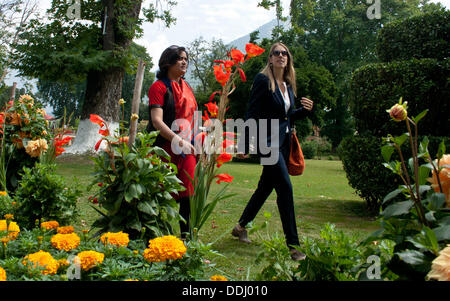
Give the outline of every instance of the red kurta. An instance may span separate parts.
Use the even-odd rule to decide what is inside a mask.
[[[175,115],[176,123],[180,131],[178,134],[184,139],[191,142],[193,135],[195,122],[194,115],[197,108],[197,104],[192,90],[185,81],[181,79],[181,85],[176,81],[172,81],[172,89],[175,105]],[[170,155],[172,164],[173,163],[178,167],[178,177],[182,182],[186,190],[181,192],[177,195],[173,195],[175,199],[186,197],[193,194],[193,187],[189,177],[193,178],[196,164],[196,159],[195,154],[179,155],[174,154],[172,151],[170,142],[166,142],[163,146],[164,150]],[[149,105],[158,105],[162,107],[164,103],[164,96],[167,91],[165,84],[160,80],[158,80],[150,87],[148,95],[149,99]]]

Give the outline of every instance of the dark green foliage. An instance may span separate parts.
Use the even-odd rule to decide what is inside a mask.
[[[362,135],[370,134],[379,137],[385,136],[389,133],[396,135],[403,132],[403,127],[397,123],[391,122],[386,110],[396,103],[401,96],[408,104],[408,114],[414,116],[426,109],[430,110],[426,119],[421,122],[420,131],[423,135],[440,136],[447,136],[450,122],[450,88],[450,60],[438,61],[434,59],[425,59],[413,60],[380,64],[371,64],[356,70],[352,78],[350,103],[357,131]]]
[[[313,141],[308,141],[301,144],[302,151],[305,159],[313,159],[317,156],[318,152],[319,145],[318,144],[316,141],[312,140]]]
[[[450,57],[450,11],[438,11],[411,17],[405,20],[396,21],[388,24],[380,30],[378,37],[376,50],[378,56],[381,61],[386,62],[397,60],[407,60],[413,58],[421,59],[422,58],[435,58],[439,60]]]
[[[382,165],[384,161],[381,155],[380,149],[382,145],[382,139],[371,136],[362,136],[358,135],[344,138],[339,147],[338,152],[343,164],[349,183],[356,191],[359,196],[366,200],[368,210],[373,214],[377,214],[380,202],[388,192],[397,188],[400,183],[398,179],[388,170]]]
[[[67,225],[72,222],[77,215],[76,210],[76,203],[81,191],[76,188],[67,187],[63,180],[55,172],[56,165],[46,165],[37,163],[33,168],[24,167],[22,179],[20,182],[14,198],[18,206],[15,217],[20,225],[28,229],[32,229],[35,225],[35,219],[54,220],[58,221],[60,225]]]
[[[161,158],[170,159],[166,152],[158,147],[152,147],[158,132],[140,133],[131,149],[125,144],[116,142],[112,144],[113,156],[106,152],[101,152],[98,157],[94,158],[95,168],[93,185],[100,183],[101,188],[95,197],[106,212],[94,207],[102,216],[92,226],[101,228],[100,233],[123,231],[130,234],[130,238],[135,239],[143,236],[147,239],[168,234],[173,234],[172,223],[180,219],[176,202],[171,194],[183,189],[178,178],[176,177],[177,169],[173,163],[165,163]]]

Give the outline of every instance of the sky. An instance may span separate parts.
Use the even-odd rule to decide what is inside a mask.
[[[143,37],[135,41],[139,44],[146,47],[153,60],[154,64],[152,71],[157,69],[157,62],[163,50],[169,46],[174,44],[182,46],[186,45],[195,39],[201,36],[209,42],[212,38],[221,39],[227,43],[250,33],[259,27],[269,22],[275,18],[275,9],[269,10],[256,6],[260,0],[177,0],[178,4],[172,11],[173,16],[177,18],[177,22],[169,28],[166,28],[163,22],[148,23],[144,23],[143,27],[144,33]],[[40,0],[39,5],[42,12],[49,8],[51,4],[51,0]],[[284,15],[288,15],[290,0],[281,0],[284,8]],[[440,2],[449,9],[450,7],[450,0],[435,0],[431,2]],[[148,7],[149,3],[153,3],[155,0],[145,0],[142,7]]]

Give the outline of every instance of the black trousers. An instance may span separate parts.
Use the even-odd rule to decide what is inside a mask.
[[[282,223],[287,245],[289,247],[293,245],[298,246],[299,242],[296,224],[293,197],[293,191],[287,168],[287,163],[289,159],[290,150],[288,147],[288,142],[289,136],[286,134],[286,138],[281,147],[278,162],[274,165],[265,165],[256,190],[250,199],[239,221],[240,226],[245,227],[248,223],[254,219],[274,188],[277,194],[277,204]]]

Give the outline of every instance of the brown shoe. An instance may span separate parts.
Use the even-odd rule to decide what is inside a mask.
[[[232,232],[232,234],[234,237],[238,237],[240,242],[248,243],[248,244],[252,242],[247,238],[247,231],[246,229],[242,227],[239,224],[235,226]]]
[[[290,250],[291,258],[292,260],[297,261],[304,260],[306,257],[307,256],[296,249],[292,249]]]

